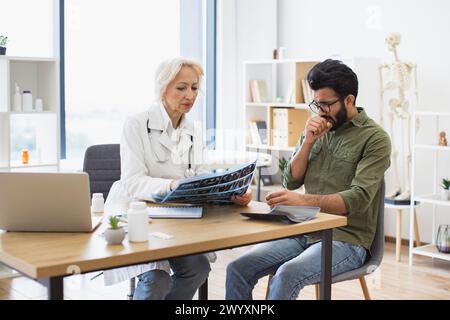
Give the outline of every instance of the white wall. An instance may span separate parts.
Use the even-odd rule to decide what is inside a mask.
[[[380,57],[383,62],[388,63],[393,60],[392,53],[388,51],[384,39],[391,32],[398,32],[403,36],[398,51],[401,60],[415,62],[418,66],[419,102],[418,109],[444,111],[449,110],[450,92],[448,85],[450,78],[450,18],[450,2],[445,0],[426,1],[422,0],[399,0],[395,1],[385,0],[344,0],[340,1],[322,0],[278,0],[279,5],[278,18],[279,23],[278,36],[279,45],[287,47],[287,57],[310,57],[327,55]],[[419,193],[430,193],[433,184],[432,177],[433,162],[421,151],[418,155],[418,165],[416,187]],[[418,209],[419,226],[422,240],[431,242],[431,206],[427,205]],[[422,123],[421,133],[430,144],[436,141],[433,124],[426,118]],[[395,236],[395,212],[389,209],[386,213],[386,233],[391,236]],[[442,153],[443,158],[438,165],[440,176],[450,176],[448,165],[449,155]],[[450,222],[450,210],[441,207],[438,211],[437,224]],[[405,210],[403,218],[403,238],[409,238],[409,220]],[[449,131],[449,117],[446,124],[441,123],[441,128]],[[388,188],[392,177],[388,174]]]
[[[266,60],[271,58],[273,50],[277,47],[277,0],[218,0],[218,51],[217,116],[217,129],[218,133],[217,142],[218,148],[232,149],[234,144],[237,148],[243,149],[245,140],[240,129],[244,127],[244,119],[242,111],[243,103],[243,62],[247,60]]]
[[[180,55],[186,57],[192,58],[200,62],[204,66],[206,67],[206,60],[204,54],[204,38],[201,36],[204,32],[205,23],[203,11],[205,3],[201,0],[191,0],[189,1],[180,1]],[[198,99],[196,105],[190,113],[189,117],[194,120],[199,120],[203,121],[205,114],[204,99]]]
[[[391,32],[400,32],[403,38],[398,50],[400,60],[413,62],[418,65],[419,101],[418,109],[443,111],[449,110],[450,92],[448,87],[450,75],[450,18],[450,2],[445,0],[426,1],[422,0],[338,0],[220,0],[219,5],[219,13],[218,109],[217,116],[219,129],[244,127],[242,113],[242,61],[247,60],[270,59],[274,48],[282,46],[287,47],[287,58],[317,58],[331,56],[352,57],[357,56],[378,58],[387,64],[393,61],[392,53],[388,51],[384,39]],[[425,152],[419,152],[417,160],[418,166],[416,183],[417,193],[428,193],[433,186],[433,163]],[[431,206],[425,205],[418,210],[421,236],[424,241],[431,242]],[[435,143],[437,126],[429,119],[423,119],[420,133],[428,143]],[[450,155],[443,152],[438,164],[439,178],[450,175],[450,170],[447,165]],[[393,211],[386,211],[386,234],[395,236],[395,216]],[[439,208],[436,224],[450,223],[450,213],[448,208]],[[409,238],[409,220],[405,211],[403,218],[403,238]],[[450,132],[450,118],[442,120],[438,129]],[[388,177],[388,190],[392,179],[389,172]]]

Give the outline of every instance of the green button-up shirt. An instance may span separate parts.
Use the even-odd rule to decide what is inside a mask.
[[[283,186],[290,190],[297,189],[304,185],[307,194],[319,194],[323,195],[339,193],[344,200],[348,213],[347,218],[349,223],[344,227],[336,228],[333,232],[333,239],[363,246],[369,250],[375,234],[379,207],[380,186],[385,172],[390,165],[391,142],[389,136],[375,121],[368,117],[366,113],[362,108],[358,108],[359,114],[350,121],[344,124],[335,131],[329,132],[314,143],[309,157],[308,166],[304,177],[297,180],[292,178],[290,162],[283,174]],[[298,152],[303,141],[303,136],[295,148],[294,155]]]

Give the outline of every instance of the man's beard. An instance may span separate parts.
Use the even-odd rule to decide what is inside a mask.
[[[336,130],[346,122],[347,122],[347,110],[346,110],[344,102],[340,101],[340,108],[338,112],[335,117],[332,116],[328,114],[321,116],[324,118],[329,121],[333,124],[331,129],[330,130],[330,131],[334,131]]]

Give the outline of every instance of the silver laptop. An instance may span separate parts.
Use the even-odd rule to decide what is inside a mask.
[[[89,179],[87,173],[0,173],[0,229],[11,231],[50,232],[93,232],[101,221],[101,217],[95,217],[91,216]]]

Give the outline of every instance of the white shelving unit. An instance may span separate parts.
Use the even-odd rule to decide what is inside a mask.
[[[441,200],[438,191],[438,186],[439,182],[438,177],[438,159],[439,153],[443,152],[450,151],[450,147],[427,144],[420,144],[416,143],[417,138],[414,126],[412,127],[412,143],[413,147],[412,158],[412,172],[410,222],[409,243],[409,264],[412,265],[413,261],[413,255],[420,255],[450,261],[450,254],[440,253],[436,247],[436,216],[437,206],[450,207],[450,201]],[[431,204],[433,206],[432,223],[432,243],[428,245],[417,247],[413,246],[414,235],[413,218],[414,210],[412,205],[415,201]],[[416,152],[425,151],[424,153],[433,157],[434,164],[433,173],[433,184],[432,193],[422,195],[416,194],[415,189]],[[419,117],[434,117],[435,125],[434,125],[436,132],[435,137],[438,137],[440,125],[440,117],[446,117],[446,121],[450,120],[450,112],[428,112],[418,111],[413,114],[413,123],[415,123]]]
[[[304,110],[306,116],[309,116],[309,112],[308,101],[305,101],[301,84],[301,80],[305,79],[309,70],[319,61],[293,60],[266,60],[262,61],[248,61],[244,63],[244,99],[243,104],[244,110],[245,124],[247,128],[247,136],[250,136],[248,125],[249,121],[265,121],[267,126],[267,138],[268,144],[262,145],[258,145],[248,140],[246,146],[247,151],[265,152],[269,153],[273,156],[272,165],[269,172],[277,172],[279,158],[283,157],[287,160],[295,149],[294,145],[281,146],[273,144],[272,137],[273,120],[272,113],[273,108],[284,108],[300,110]],[[269,101],[257,102],[253,102],[251,98],[250,85],[250,80],[263,80],[267,84]],[[269,192],[281,189],[281,172],[272,176],[274,185],[268,186],[261,186],[261,201],[263,201],[265,195]],[[292,99],[286,99],[287,94],[291,94]],[[298,125],[303,126],[300,122]]]
[[[59,147],[60,143],[59,138],[60,122],[59,109],[60,93],[59,78],[59,63],[57,59],[48,58],[15,57],[7,56],[0,56],[0,171],[59,171],[60,152]],[[13,99],[16,82],[22,90],[31,90],[33,97],[33,105],[37,97],[43,100],[43,111],[13,112]],[[20,151],[24,148],[29,148],[29,164],[22,164]]]
[[[60,128],[59,103],[60,99],[59,70],[59,63],[57,59],[47,58],[35,58],[0,56],[0,172],[21,172],[25,171],[42,172],[54,172],[59,170],[60,148],[59,132]],[[13,99],[16,82],[22,90],[31,90],[33,97],[33,106],[37,97],[43,100],[43,111],[13,112]],[[18,276],[18,273],[0,264],[0,279]],[[21,151],[24,147],[29,149],[29,164],[23,164],[21,160]]]

